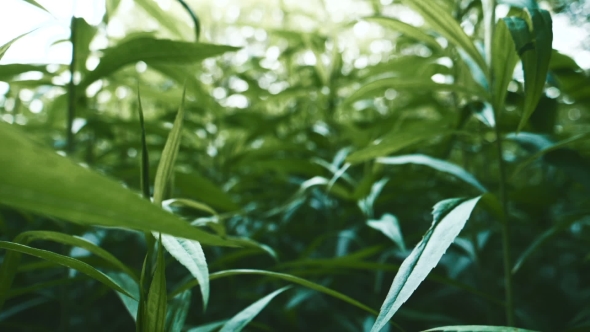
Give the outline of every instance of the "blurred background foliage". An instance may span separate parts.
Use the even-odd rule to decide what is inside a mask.
[[[170,198],[190,198],[216,209],[229,234],[248,238],[265,245],[260,249],[204,248],[211,272],[240,268],[258,268],[301,276],[341,292],[375,309],[380,307],[399,265],[433,221],[430,212],[435,203],[446,198],[478,195],[478,191],[452,176],[418,164],[388,165],[374,161],[376,156],[420,154],[453,162],[471,173],[491,192],[499,191],[497,159],[489,107],[464,90],[423,88],[411,82],[435,82],[463,88],[477,87],[478,78],[458,51],[402,2],[388,0],[324,1],[298,0],[186,1],[200,19],[200,42],[239,47],[229,52],[197,62],[174,57],[135,62],[133,51],[114,56],[132,59],[107,75],[92,77],[110,51],[100,51],[135,40],[168,39],[195,42],[195,29],[188,13],[176,1],[106,0],[104,18],[92,26],[82,18],[75,18],[75,117],[71,121],[73,140],[68,144],[69,64],[0,64],[0,79],[7,84],[0,102],[0,119],[19,127],[38,141],[139,192],[140,127],[138,121],[137,89],[142,96],[151,166],[155,169],[186,85],[186,116]],[[519,326],[546,331],[586,329],[590,327],[590,208],[590,116],[590,76],[570,56],[553,51],[548,81],[542,100],[522,132],[516,136],[523,100],[523,74],[516,69],[498,125],[506,140],[503,157],[507,163],[512,252],[516,321]],[[496,205],[485,199],[437,267],[393,319],[407,331],[454,324],[504,324],[501,241]],[[49,331],[61,330],[132,331],[133,321],[114,292],[93,281],[31,258],[20,267],[11,298],[0,315],[0,329],[7,331]],[[346,303],[301,287],[275,299],[248,327],[248,331],[368,331],[376,317]],[[35,229],[54,230],[81,236],[101,246],[135,269],[141,268],[146,243],[135,232],[81,226],[3,206],[0,210],[0,239],[11,240],[22,231]],[[211,302],[205,313],[198,296],[193,296],[186,326],[194,326],[229,318],[244,307],[281,286],[281,282],[257,276],[238,276],[211,281]],[[482,41],[482,3],[476,0],[439,0],[474,40]],[[549,1],[540,4],[588,30],[588,1]],[[86,252],[43,242],[35,246],[75,256],[98,268],[109,270]],[[173,258],[167,256],[169,285],[173,287],[188,279],[186,272]],[[204,221],[209,215],[181,206],[173,210],[188,220]],[[428,42],[398,28],[403,22],[420,28],[433,42]],[[518,10],[524,1],[502,1],[498,15]],[[382,79],[408,83],[395,85],[374,85]],[[391,227],[393,242],[379,227]],[[368,156],[359,153],[372,147],[378,151]],[[399,19],[392,23],[381,16]]]

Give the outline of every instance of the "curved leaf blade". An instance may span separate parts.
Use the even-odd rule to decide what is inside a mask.
[[[405,155],[393,157],[382,157],[377,159],[377,162],[382,164],[395,165],[407,164],[409,163],[423,165],[427,166],[439,171],[451,174],[455,176],[476,188],[483,193],[487,192],[487,189],[471,174],[455,164],[443,160],[420,154],[414,154],[412,155]]]
[[[423,331],[424,332],[434,332],[438,331],[445,332],[535,332],[537,331],[530,330],[511,327],[493,326],[489,326],[466,325],[462,326],[451,326],[439,327]]]
[[[34,248],[25,245],[4,241],[0,241],[0,248],[30,255],[76,270],[102,283],[106,286],[118,292],[120,292],[130,297],[134,297],[106,275],[93,267],[79,260],[52,252]],[[0,275],[0,280],[2,279]]]
[[[254,303],[233,317],[227,322],[222,327],[219,332],[240,332],[250,321],[254,319],[256,315],[266,307],[270,301],[276,297],[276,296],[292,287],[288,286],[282,288],[267,295]]]
[[[429,46],[433,49],[438,51],[442,51],[441,45],[437,42],[435,38],[422,30],[416,27],[391,17],[379,16],[372,16],[363,18],[363,20],[376,23],[382,26],[401,33],[418,41],[423,42]]]
[[[180,332],[184,325],[190,304],[191,294],[190,290],[187,290],[174,298],[168,313],[166,327],[165,332]]]
[[[441,201],[434,206],[433,213],[433,224],[408,257],[404,261],[394,279],[392,285],[382,306],[379,315],[370,332],[378,332],[383,328],[401,306],[408,299],[439,261],[444,253],[461,231],[475,206],[482,196],[471,199],[452,199]]]
[[[492,66],[494,75],[493,80],[493,109],[499,112],[503,111],[507,93],[507,88],[513,76],[515,67],[519,59],[513,42],[510,41],[510,30],[507,21],[504,19],[500,19],[496,24],[493,43]]]
[[[42,147],[27,138],[11,125],[0,123],[0,162],[3,170],[0,174],[0,203],[16,208],[53,216],[74,222],[90,225],[125,228],[146,231],[156,231],[171,235],[195,240],[208,245],[234,245],[216,236],[192,227],[186,222],[143,199],[135,193],[122,187],[119,183],[80,166],[48,149]]]
[[[398,246],[401,251],[406,251],[406,249],[402,234],[400,228],[398,220],[394,215],[389,214],[385,214],[378,220],[370,220],[366,222],[368,226],[381,232],[390,239]]]
[[[158,242],[157,261],[153,278],[149,289],[145,309],[144,322],[145,331],[156,332],[163,332],[165,327],[166,320],[167,302],[165,267],[164,255],[161,238]]]
[[[156,39],[149,37],[140,37],[127,40],[113,47],[103,50],[103,56],[95,70],[89,73],[79,85],[85,87],[97,80],[111,74],[126,65],[142,61],[148,63],[161,63],[184,64],[195,63],[207,58],[219,55],[228,52],[237,50],[238,48],[229,46],[199,43],[184,42],[165,39]]]

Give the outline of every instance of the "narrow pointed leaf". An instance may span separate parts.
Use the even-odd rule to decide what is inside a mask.
[[[494,75],[493,80],[493,102],[494,108],[498,113],[503,111],[506,98],[508,85],[512,79],[515,67],[519,60],[515,45],[512,41],[506,19],[502,19],[497,22],[495,30],[493,43],[492,66]]]
[[[438,51],[442,51],[442,47],[436,40],[434,37],[426,33],[422,30],[418,28],[396,19],[391,17],[379,16],[364,17],[363,20],[376,23],[382,26],[403,34],[416,40],[423,42],[429,46],[433,49]]]
[[[0,60],[1,60],[12,44],[21,38],[36,30],[36,29],[33,30],[28,32],[20,35],[7,42],[6,44],[0,46]]]
[[[0,164],[2,168],[0,175],[0,202],[5,205],[37,213],[44,214],[87,225],[114,227],[120,227],[145,231],[157,231],[172,235],[199,241],[203,244],[216,245],[233,245],[219,237],[195,228],[182,220],[143,199],[135,193],[125,188],[119,183],[99,174],[80,166],[48,149],[42,147],[30,140],[13,126],[0,122]]]
[[[97,80],[113,73],[126,65],[135,63],[139,61],[143,61],[147,63],[182,64],[196,63],[204,59],[222,54],[226,52],[238,50],[238,48],[228,46],[189,42],[185,42],[162,39],[156,39],[149,37],[139,37],[127,40],[113,47],[103,50],[103,55],[98,66],[84,78],[80,85],[81,87],[85,87]]]
[[[173,237],[166,235],[162,235],[162,243],[166,250],[184,266],[188,269],[192,276],[196,278],[199,283],[201,291],[204,309],[206,309],[209,297],[209,274],[206,259],[203,251],[200,245],[197,241],[192,241]]]
[[[185,321],[187,316],[188,310],[190,306],[191,292],[188,290],[178,295],[178,296],[173,299],[171,304],[169,307],[165,332],[180,332],[184,326]]]
[[[188,332],[211,332],[215,331],[220,327],[224,325],[227,321],[228,320],[224,320],[220,321],[214,322],[208,324],[192,328],[187,331]]]
[[[124,289],[134,297],[130,297],[122,293],[118,292],[117,293],[123,304],[133,319],[133,320],[137,320],[137,316],[139,304],[138,299],[140,299],[140,292],[138,283],[126,274],[122,273],[108,273],[108,276],[120,285]]]
[[[165,271],[165,267],[164,254],[161,241],[158,241],[157,261],[153,278],[150,286],[145,309],[146,310],[144,318],[145,320],[145,331],[156,332],[163,332],[165,327],[167,306],[167,297]]]
[[[97,270],[93,267],[79,260],[52,252],[34,248],[25,245],[4,241],[0,241],[0,248],[37,257],[78,271],[85,274],[94,279],[102,283],[106,286],[114,290],[125,294],[130,297],[133,297],[129,293],[113,281],[113,280],[103,273]],[[2,280],[4,271],[0,271],[0,280]]]
[[[364,310],[372,314],[377,314],[377,312],[369,307],[343,294],[323,286],[299,277],[288,274],[268,271],[248,269],[239,269],[235,270],[229,270],[217,272],[210,275],[210,280],[238,275],[262,275],[268,277],[280,279],[301,285],[302,286],[321,292],[346,302]],[[185,290],[196,286],[199,283],[195,280],[185,284],[178,289],[172,292],[172,295],[178,294]]]
[[[451,199],[442,201],[436,204],[433,210],[433,224],[409,256],[405,259],[396,275],[378,316],[371,330],[373,332],[378,332],[384,327],[397,311],[407,300],[431,271],[438,263],[444,253],[461,231],[475,206],[481,197],[481,196],[469,200],[459,199]]]
[[[439,327],[423,331],[424,332],[434,332],[438,331],[445,332],[535,332],[537,331],[530,330],[511,327],[493,326],[481,326],[471,325],[469,326],[466,325],[462,326],[451,326]]]
[[[149,161],[149,156],[146,139],[146,133],[144,119],[144,115],[141,100],[139,86],[137,92],[138,110],[140,123],[141,133],[141,152],[140,175],[140,184],[141,188],[144,198],[149,199],[150,197],[150,184]]]
[[[347,162],[354,164],[375,158],[385,156],[396,152],[402,149],[413,145],[422,141],[428,140],[440,136],[448,135],[454,133],[454,131],[441,129],[432,130],[433,128],[429,126],[427,127],[411,127],[392,132],[386,135],[377,143],[372,144],[358,151],[355,151],[346,158]]]
[[[393,157],[384,157],[376,159],[378,163],[393,165],[407,164],[409,163],[423,165],[430,167],[439,171],[451,174],[471,185],[484,193],[488,191],[473,175],[456,165],[443,160],[430,157],[430,156],[418,154],[413,155],[405,155]]]
[[[183,121],[184,119],[184,104],[186,88],[184,88],[180,107],[178,112],[172,129],[169,135],[163,150],[156,174],[154,188],[154,195],[153,200],[156,205],[161,206],[168,183],[172,174],[175,161],[180,145]]]
[[[429,0],[405,0],[404,2],[413,9],[420,14],[433,30],[439,33],[452,43],[461,48],[477,63],[484,73],[488,72],[486,64],[483,57],[470,38],[461,27],[459,23],[453,17],[448,11],[437,2]]]
[[[290,288],[290,286],[286,286],[272,293],[267,295],[261,299],[257,301],[242,311],[225,323],[219,332],[239,332],[265,308],[271,300],[275,298],[276,296]]]
[[[390,239],[398,246],[401,251],[406,251],[406,249],[402,234],[400,228],[398,220],[394,215],[389,214],[385,214],[378,220],[371,220],[367,221],[367,225],[381,232]]]
[[[464,93],[470,96],[475,96],[484,99],[488,99],[488,95],[486,91],[478,85],[474,86],[465,86],[458,84],[447,84],[437,83],[428,78],[417,78],[413,79],[396,77],[390,77],[373,81],[363,85],[352,93],[344,102],[345,105],[349,105],[358,100],[366,99],[374,97],[381,93],[384,93],[387,89],[406,90],[433,91],[448,91]]]

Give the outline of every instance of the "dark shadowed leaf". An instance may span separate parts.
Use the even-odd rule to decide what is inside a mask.
[[[443,332],[536,332],[536,331],[517,328],[512,327],[492,326],[483,326],[471,325],[469,326],[466,325],[462,326],[451,326],[439,327],[422,331],[425,332],[434,332],[438,331]]]

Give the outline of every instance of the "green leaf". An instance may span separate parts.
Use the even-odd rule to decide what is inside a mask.
[[[267,295],[254,303],[240,312],[223,325],[219,332],[239,332],[252,320],[258,315],[260,311],[264,309],[272,299],[281,293],[292,287],[287,286]]]
[[[168,252],[179,261],[182,265],[186,267],[189,271],[198,281],[201,291],[204,309],[206,310],[209,297],[209,273],[205,256],[200,244],[196,241],[187,240],[166,235],[162,235],[162,243]]]
[[[130,314],[133,319],[137,321],[137,316],[139,304],[138,299],[140,299],[140,292],[138,283],[126,274],[122,273],[108,273],[108,276],[120,285],[124,289],[133,296],[133,298],[119,292],[117,294],[123,303],[125,307]]]
[[[214,183],[208,179],[195,173],[190,174],[181,172],[176,172],[174,175],[174,186],[182,192],[183,196],[188,196],[198,200],[217,209],[227,211],[232,211],[239,210],[240,206],[234,202],[231,196],[222,190]]]
[[[493,100],[494,110],[499,113],[503,111],[506,98],[508,85],[512,79],[515,67],[518,62],[518,55],[510,36],[510,30],[506,19],[501,19],[496,24],[493,43],[492,63],[493,73]]]
[[[406,249],[402,234],[400,228],[398,220],[394,215],[389,214],[385,214],[378,220],[368,220],[367,225],[381,232],[390,239],[398,246],[401,251],[406,251]]]
[[[461,231],[475,206],[482,196],[471,199],[450,199],[439,202],[433,208],[433,224],[409,256],[405,259],[396,275],[375,323],[372,328],[371,332],[378,332],[383,328],[401,306],[408,299],[439,261],[444,253]]]
[[[20,64],[6,64],[4,65],[0,65],[0,81],[8,82],[16,76],[28,72],[35,72],[48,73],[45,65]]]
[[[165,28],[179,37],[183,37],[184,35],[178,23],[183,21],[178,19],[173,16],[168,14],[169,11],[164,10],[158,5],[157,1],[151,0],[137,0],[133,2],[138,5],[147,13],[151,16],[161,25]]]
[[[490,326],[465,325],[463,326],[451,326],[439,327],[422,331],[425,332],[433,332],[437,331],[446,332],[536,332],[536,331],[517,328],[512,327]]]
[[[182,129],[184,117],[184,105],[186,88],[184,88],[180,107],[173,125],[173,127],[168,137],[157,168],[155,179],[153,201],[156,205],[160,207],[164,198],[166,188],[171,176],[180,145]]]
[[[443,7],[437,2],[429,0],[404,0],[410,7],[420,14],[433,30],[445,37],[450,42],[463,49],[478,65],[484,73],[488,72],[486,63],[483,57],[469,37],[454,18],[450,12]]]
[[[395,77],[390,77],[373,81],[363,85],[352,93],[344,102],[345,105],[349,105],[358,100],[367,99],[377,95],[378,93],[382,93],[388,89],[404,90],[433,91],[449,91],[465,93],[470,96],[476,96],[484,99],[488,99],[488,94],[480,85],[472,86],[465,86],[458,84],[446,84],[436,83],[428,78],[414,78],[414,79]]]
[[[12,44],[21,38],[27,35],[36,30],[37,29],[35,29],[20,35],[16,37],[0,47],[0,60],[2,59],[4,55],[8,50]]]
[[[139,279],[134,271],[132,270],[110,253],[104,249],[82,238],[77,237],[62,233],[50,231],[28,231],[20,234],[15,238],[13,242],[26,245],[35,240],[47,240],[82,248],[92,253],[108,262],[113,267],[123,272],[124,272],[137,282]]]
[[[178,296],[173,299],[168,311],[166,327],[165,332],[180,332],[184,326],[184,325],[190,304],[191,294],[190,289],[178,295]]]
[[[187,332],[212,332],[216,330],[227,322],[227,320],[223,320],[215,322],[214,322],[187,330]]]
[[[148,37],[140,37],[125,41],[113,47],[104,50],[99,64],[94,71],[90,72],[79,85],[84,88],[97,80],[111,74],[126,65],[135,63],[139,61],[143,61],[147,63],[182,64],[196,63],[204,59],[222,54],[226,52],[238,50],[238,48],[228,46],[198,43],[183,42],[164,39],[156,39]]]
[[[363,18],[363,20],[370,22],[374,22],[392,30],[401,33],[418,41],[423,42],[429,46],[434,50],[439,51],[443,50],[441,46],[434,37],[426,33],[422,30],[413,26],[403,22],[394,18],[382,16],[372,16]]]
[[[139,88],[138,86],[137,92],[137,96],[139,117],[141,130],[141,144],[142,148],[141,152],[140,175],[140,185],[144,198],[150,200],[150,182],[149,159],[149,154],[147,146],[146,138],[146,134],[143,110],[140,94]]]
[[[44,11],[51,14],[48,10],[37,2],[38,1],[32,0],[22,0]]]
[[[123,293],[131,298],[133,296],[130,294],[106,275],[93,267],[79,260],[52,252],[34,248],[25,245],[4,241],[0,241],[0,248],[10,250],[18,253],[22,253],[40,258],[81,272],[102,283],[106,286],[116,291]],[[5,262],[4,262],[0,271],[0,280],[4,285],[6,274],[13,271],[7,271],[4,267]],[[4,294],[0,294],[4,299]]]
[[[395,131],[391,132],[383,137],[379,142],[368,146],[361,150],[354,152],[347,157],[346,161],[352,164],[358,163],[378,157],[380,157],[391,154],[422,141],[428,140],[440,136],[448,135],[453,133],[455,131],[438,128],[433,130],[432,126],[420,126],[418,127],[408,127]]]
[[[411,163],[428,166],[439,171],[451,174],[471,185],[484,193],[488,190],[471,174],[455,164],[439,159],[433,158],[429,156],[420,154],[414,154],[412,155],[405,155],[393,157],[382,157],[375,160],[379,163],[391,165],[398,165]]]
[[[144,318],[146,323],[144,325],[145,331],[156,332],[163,332],[165,327],[167,306],[167,297],[165,271],[165,264],[161,238],[158,242],[157,256],[154,275],[150,286],[145,309],[146,310]]]
[[[210,275],[210,280],[237,275],[260,275],[285,280],[326,294],[346,302],[364,310],[372,314],[377,314],[377,312],[369,307],[343,294],[318,284],[312,282],[305,279],[288,274],[268,271],[248,269],[238,269],[234,270],[227,270],[214,273]],[[194,280],[185,284],[172,292],[172,296],[178,294],[187,289],[194,287],[198,284],[198,281]]]
[[[88,225],[120,227],[145,231],[155,231],[199,241],[203,244],[216,245],[233,245],[219,237],[192,227],[182,220],[143,199],[133,192],[124,188],[121,184],[80,166],[50,150],[42,147],[27,138],[11,125],[0,122],[0,163],[2,167],[0,174],[0,202],[5,205]]]

